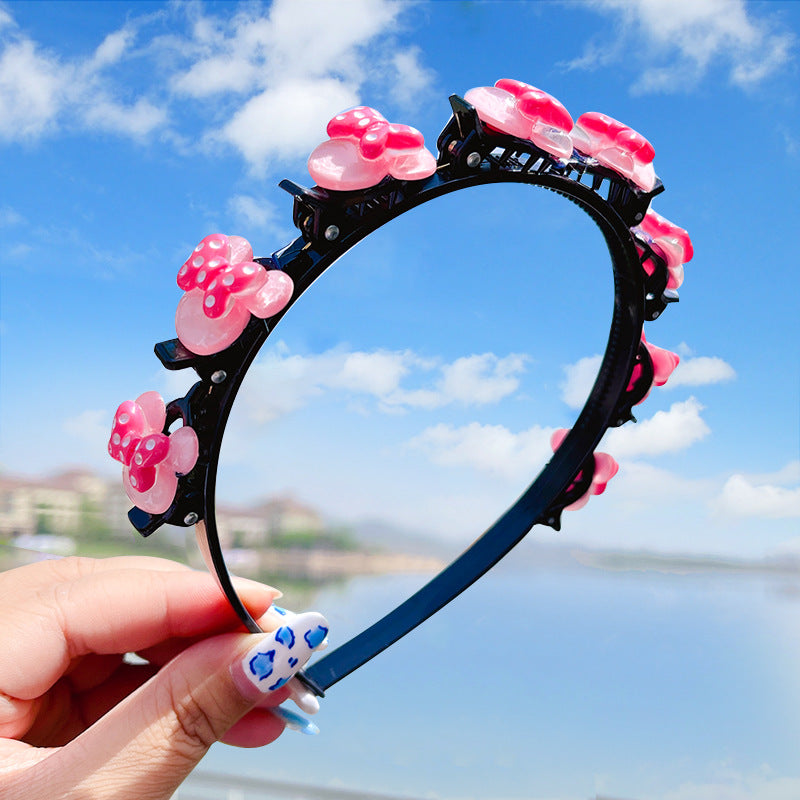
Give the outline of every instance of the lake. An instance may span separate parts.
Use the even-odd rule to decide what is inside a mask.
[[[288,732],[268,748],[248,751],[216,745],[204,761],[203,770],[369,792],[448,800],[586,800],[591,797],[672,800],[796,800],[800,795],[800,576],[749,572],[701,571],[683,575],[648,571],[608,571],[566,562],[541,564],[526,542],[500,565],[445,609],[392,648],[329,690],[315,719],[322,732],[314,738]],[[330,618],[332,646],[337,646],[423,583],[423,576],[362,577],[319,592],[313,605]]]

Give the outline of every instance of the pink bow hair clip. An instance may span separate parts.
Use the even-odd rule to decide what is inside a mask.
[[[482,122],[495,130],[528,140],[543,150],[562,159],[572,155],[573,145],[570,133],[573,127],[573,120],[566,108],[553,96],[524,82],[512,79],[500,79],[491,87],[481,87],[470,89],[463,98],[475,108]]]
[[[617,461],[608,453],[596,452],[591,456],[594,460],[594,470],[590,486],[576,501],[564,507],[567,509],[576,510],[585,506],[592,495],[599,495],[604,492],[608,483],[616,474],[619,468]],[[551,436],[550,444],[554,453],[559,448],[569,432],[569,429],[558,429]],[[567,494],[573,486],[580,481],[584,473],[580,471],[566,490]]]
[[[337,191],[354,191],[375,186],[388,176],[401,180],[420,180],[431,176],[436,170],[436,159],[424,146],[424,138],[421,132],[411,126],[390,123],[375,109],[365,106],[360,106],[343,112],[331,119],[326,129],[329,139],[314,149],[308,160],[308,171],[319,187]]]
[[[601,112],[586,112],[579,117],[571,133],[574,146],[578,151],[595,159],[598,163],[611,169],[630,180],[641,189],[648,192],[654,188],[656,181],[653,163],[655,152],[649,141],[643,136],[626,125]]]
[[[191,427],[183,426],[169,434],[162,433],[166,420],[165,402],[157,392],[151,391],[141,395],[134,401],[125,401],[117,409],[108,446],[109,455],[123,464],[123,484],[128,497],[136,506],[149,513],[158,514],[166,512],[174,500],[178,484],[178,476],[190,472],[198,458],[199,447],[197,435]]]
[[[185,292],[178,305],[175,321],[178,338],[185,347],[197,355],[209,355],[222,351],[233,343],[243,331],[252,315],[264,319],[274,315],[285,308],[292,296],[293,282],[290,276],[278,269],[268,269],[253,260],[253,252],[250,243],[242,237],[211,234],[200,242],[178,272],[177,283]]]
[[[667,289],[677,289],[682,285],[684,278],[684,264],[690,261],[693,257],[693,248],[688,232],[651,209],[648,209],[643,220],[635,231],[644,237],[653,248],[665,261],[669,274]],[[653,270],[652,262],[649,260],[645,262],[645,269]]]
[[[653,371],[653,379],[645,394],[636,402],[637,406],[648,397],[652,386],[659,387],[665,385],[680,362],[680,358],[676,353],[657,346],[647,341],[642,331],[641,342],[645,347],[652,363]],[[627,389],[628,392],[632,391],[642,376],[643,370],[641,363],[635,363]]]

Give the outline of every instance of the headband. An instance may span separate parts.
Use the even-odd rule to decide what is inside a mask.
[[[644,340],[643,322],[656,319],[677,298],[685,264],[693,255],[688,233],[654,212],[650,201],[665,189],[653,170],[654,149],[642,135],[607,115],[589,111],[574,121],[559,100],[527,84],[507,79],[449,98],[453,114],[437,140],[438,156],[426,149],[422,134],[411,126],[389,123],[377,110],[362,106],[340,113],[327,124],[328,138],[309,156],[308,170],[316,185],[308,189],[285,179],[279,186],[293,196],[293,220],[301,235],[269,257],[254,258],[250,244],[242,237],[213,234],[202,240],[178,271],[177,283],[184,291],[176,312],[177,338],[157,343],[155,353],[167,370],[193,369],[200,378],[184,396],[166,403],[153,391],[119,405],[114,421],[108,452],[123,465],[123,484],[133,504],[129,520],[146,537],[162,525],[195,526],[199,547],[238,616],[252,633],[261,631],[234,590],[219,540],[214,509],[217,466],[226,423],[240,385],[259,350],[289,308],[330,265],[361,240],[398,215],[447,193],[482,184],[519,183],[542,187],[571,199],[595,221],[609,249],[614,283],[614,305],[608,341],[595,383],[574,425],[552,435],[553,457],[514,504],[476,541],[426,585],[377,622],[297,675],[317,696],[431,616],[493,566],[538,523],[560,530],[562,510],[584,506],[592,494],[600,494],[618,469],[612,456],[595,451],[606,430],[633,420],[632,408],[646,398],[652,386],[665,383],[679,357]]]

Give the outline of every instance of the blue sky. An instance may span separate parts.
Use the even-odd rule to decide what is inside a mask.
[[[292,240],[291,199],[276,186],[283,177],[311,186],[304,162],[335,112],[362,103],[422,131],[430,148],[449,116],[448,96],[511,76],[558,96],[575,118],[586,110],[604,111],[643,133],[654,144],[656,170],[668,188],[653,207],[689,231],[696,249],[678,303],[646,328],[649,341],[680,353],[684,361],[666,388],[655,390],[639,410],[640,424],[612,432],[602,446],[622,467],[606,493],[566,518],[558,542],[756,556],[800,549],[800,483],[796,225],[796,189],[800,175],[799,4],[721,0],[553,3],[351,1],[326,3],[0,3],[0,189],[1,274],[0,463],[6,472],[41,475],[75,463],[116,475],[104,447],[118,402],[155,388],[168,399],[184,394],[192,376],[164,372],[151,352],[153,343],[173,337],[177,269],[200,238],[215,231],[245,235],[258,255],[268,255]],[[342,521],[375,517],[464,544],[480,533],[526,486],[546,458],[550,430],[569,425],[607,333],[612,293],[607,253],[592,223],[565,200],[530,187],[486,187],[453,195],[396,221],[336,264],[284,319],[246,382],[226,436],[219,482],[223,500],[238,503],[286,490]]]

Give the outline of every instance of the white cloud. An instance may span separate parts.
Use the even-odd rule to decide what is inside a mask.
[[[287,414],[306,405],[311,400],[329,390],[342,390],[346,392],[371,396],[386,402],[386,398],[399,390],[400,381],[412,367],[420,365],[420,360],[410,351],[391,352],[387,351],[349,352],[339,347],[316,355],[290,355],[282,345],[277,350],[260,359],[250,370],[247,381],[242,391],[244,401],[254,422],[263,423]]]
[[[727,67],[730,83],[745,89],[752,87],[785,67],[792,58],[796,40],[792,33],[778,28],[777,17],[764,14],[756,18],[743,0],[593,0],[591,5],[603,12],[618,15],[619,29],[614,42],[591,41],[582,55],[568,64],[574,68],[590,68],[630,57],[631,46],[638,45],[635,52],[647,54],[648,62],[644,64],[633,88],[636,92],[674,92],[690,88],[705,76],[713,63],[720,62]]]
[[[207,98],[223,92],[240,93],[245,92],[252,83],[257,73],[257,65],[242,52],[226,54],[212,57],[196,62],[186,71],[173,77],[172,86],[177,93],[187,95],[194,98]]]
[[[638,509],[651,507],[667,498],[673,506],[684,507],[687,502],[705,501],[709,493],[719,488],[719,481],[712,478],[688,478],[679,473],[664,469],[649,463],[625,458],[620,465],[620,472],[613,482],[612,500],[620,502],[624,507]]]
[[[424,451],[433,462],[445,466],[465,466],[495,474],[510,479],[517,479],[540,469],[551,455],[550,436],[555,429],[536,425],[526,430],[516,433],[501,425],[484,425],[474,422],[458,427],[442,423],[428,428],[409,442],[409,447]],[[633,458],[679,452],[709,434],[710,430],[700,415],[703,407],[694,397],[674,405],[667,411],[656,412],[653,417],[636,424],[610,430],[604,438],[599,449],[625,461]],[[659,472],[656,479],[652,479],[653,469],[646,465],[635,465],[627,481],[660,483],[663,491],[664,473]]]
[[[163,127],[167,118],[166,111],[143,98],[139,98],[133,105],[127,106],[115,102],[107,97],[97,96],[85,108],[82,115],[84,123],[88,128],[102,131],[130,136],[137,139],[146,137],[156,130]]]
[[[25,259],[33,252],[33,246],[27,242],[18,242],[9,246],[4,255],[6,256],[9,262],[18,261]]]
[[[496,403],[516,391],[519,382],[516,375],[523,370],[526,357],[517,354],[501,357],[489,353],[464,357],[449,363],[423,358],[411,351],[348,351],[342,347],[311,355],[291,355],[282,344],[261,359],[251,368],[242,393],[254,421],[263,423],[306,405],[312,399],[332,389],[377,399],[376,409],[386,412],[439,408],[450,404],[481,405]],[[403,385],[405,380],[427,381],[427,385],[411,387]]]
[[[256,172],[260,173],[270,166],[270,160],[278,158],[294,158],[307,154],[325,138],[325,127],[329,119],[342,109],[358,104],[358,95],[355,86],[334,78],[302,80],[294,78],[261,92],[246,102],[222,128],[209,134],[209,141],[224,141],[236,148]]]
[[[14,23],[13,19],[9,13],[4,9],[0,6],[0,31],[5,27],[13,27]]]
[[[585,404],[595,380],[602,361],[602,355],[594,355],[580,359],[576,363],[562,367],[566,377],[560,386],[562,393],[562,400],[569,408],[580,409]]]
[[[712,502],[712,507],[717,513],[736,516],[778,519],[800,517],[800,486],[787,487],[773,483],[762,482],[760,478],[735,473],[727,480],[718,496]],[[796,476],[798,470],[796,462],[788,466],[783,475],[777,476],[780,481],[787,474]]]
[[[790,462],[780,469],[776,471],[767,473],[751,473],[747,475],[747,479],[752,483],[757,484],[774,484],[780,486],[786,486],[800,484],[800,460]]]
[[[36,42],[20,34],[8,38],[0,48],[0,141],[35,141],[65,126],[79,127],[140,138],[165,125],[166,111],[142,96],[127,104],[117,99],[112,84],[103,73],[105,69],[118,63],[127,52],[135,35],[133,27],[127,27],[108,35],[91,56],[69,60],[42,50]]]
[[[412,49],[393,53],[393,47],[379,47],[379,41],[392,33],[395,20],[405,4],[383,0],[352,0],[338,5],[333,15],[326,0],[276,0],[265,16],[255,7],[244,8],[227,20],[197,16],[192,37],[180,47],[191,63],[171,76],[170,83],[176,93],[203,100],[207,107],[218,112],[224,108],[225,94],[236,94],[245,98],[226,122],[207,132],[206,141],[226,143],[237,149],[255,172],[262,173],[273,159],[303,157],[325,137],[325,127],[329,119],[344,108],[359,104],[360,89],[366,81],[391,74],[395,84],[397,102],[402,105],[412,94],[424,90],[432,76],[419,62],[419,52]]]
[[[69,69],[60,64],[56,59],[40,53],[34,43],[28,39],[6,45],[0,54],[0,138],[8,141],[36,139],[53,127],[66,99],[65,91],[69,85]]]
[[[419,95],[429,89],[433,83],[434,73],[421,64],[421,50],[417,47],[412,47],[395,53],[392,59],[392,65],[396,73],[394,97],[400,105],[406,108],[412,107]]]
[[[416,360],[407,352],[398,352],[379,351],[371,353],[357,352],[347,354],[339,372],[330,382],[333,386],[340,386],[351,391],[367,393],[379,397],[386,397],[397,389],[402,378],[408,374],[411,364]]]
[[[119,62],[123,56],[130,48],[135,38],[136,32],[133,27],[125,27],[107,35],[103,42],[98,46],[90,63],[95,70]]]
[[[502,359],[491,353],[460,358],[443,368],[440,389],[444,397],[467,404],[483,404],[494,403],[513,393],[520,386],[518,377],[524,370],[527,359],[524,355],[512,354]]]
[[[445,466],[467,467],[490,473],[511,480],[518,480],[538,471],[551,456],[550,437],[554,430],[536,425],[517,434],[502,425],[484,425],[474,422],[458,427],[442,423],[428,428],[408,442],[408,447],[425,452],[434,463]]]
[[[237,195],[230,198],[228,202],[228,211],[234,218],[237,223],[252,228],[271,231],[281,224],[278,218],[279,216],[273,204],[266,200],[248,195]]]
[[[4,206],[0,206],[0,227],[9,227],[18,225],[24,223],[25,221],[24,217],[12,207],[6,205]]]
[[[370,83],[400,106],[431,84],[432,73],[423,66],[419,49],[398,47],[395,22],[407,4],[390,0],[348,0],[331,13],[328,0],[277,0],[270,5],[240,3],[218,17],[207,13],[202,4],[179,4],[171,9],[177,31],[165,36],[147,36],[149,26],[166,12],[131,17],[122,27],[107,34],[91,53],[66,56],[45,49],[17,29],[10,13],[3,8],[0,25],[5,35],[0,44],[0,141],[35,141],[65,128],[105,132],[141,139],[163,130],[164,140],[186,149],[222,143],[238,152],[254,172],[262,173],[274,159],[303,157],[324,138],[327,121],[342,109],[360,103],[363,87]],[[170,123],[187,117],[200,132],[185,133],[169,128]],[[142,76],[143,89],[123,94],[123,88],[131,88],[130,67]]]
[[[704,408],[696,398],[691,397],[685,401],[674,403],[669,410],[656,412],[651,418],[609,430],[601,443],[601,450],[608,452],[617,459],[656,455],[680,452],[710,434],[710,429],[701,416],[701,412]]]
[[[670,389],[682,386],[696,386],[712,384],[729,381],[736,377],[736,373],[732,366],[719,357],[695,357],[683,359],[668,380],[664,388]]]

